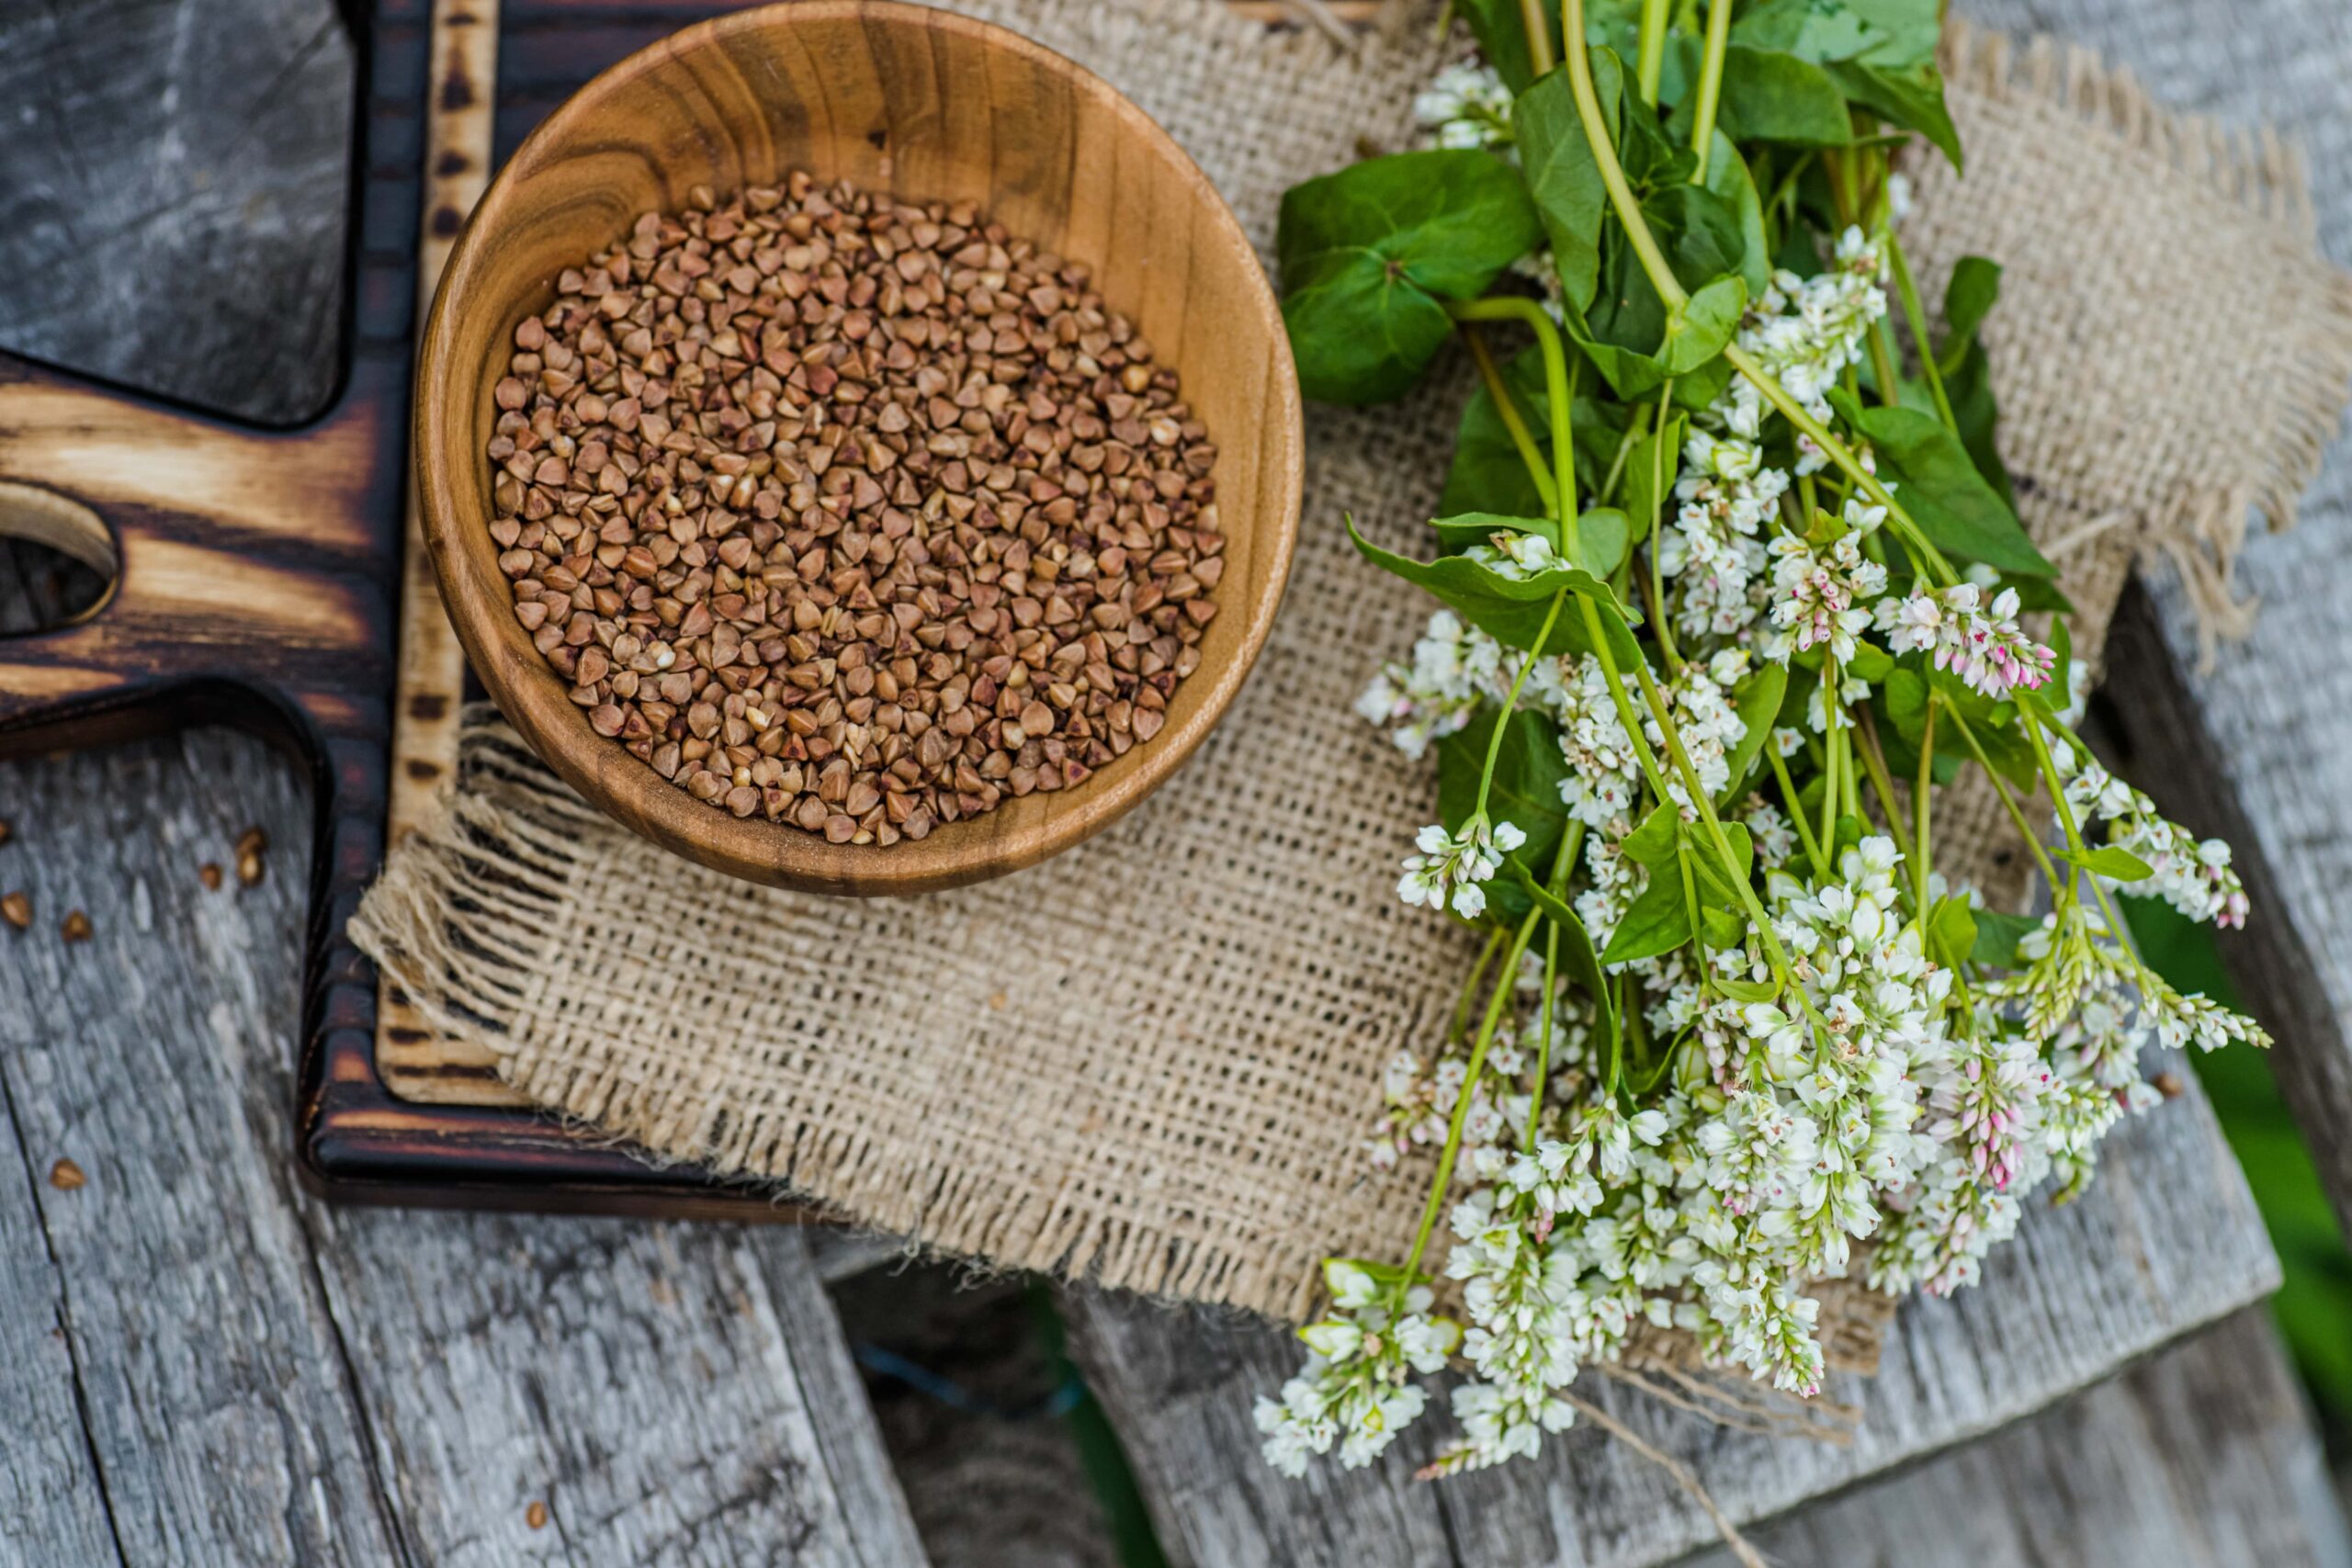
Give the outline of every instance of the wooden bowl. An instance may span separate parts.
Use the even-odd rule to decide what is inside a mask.
[[[1235,218],[1192,160],[1147,116],[1084,69],[1014,34],[985,23],[890,0],[803,0],[728,15],[690,28],[628,58],[590,82],[531,135],[492,183],[455,246],[424,327],[415,384],[414,446],[422,519],[447,606],[476,671],[503,712],[542,759],[601,810],[666,849],[723,872],[761,882],[840,894],[903,894],[974,881],[1034,863],[1102,829],[1143,799],[1187,759],[1227,708],[1265,641],[1293,558],[1302,475],[1301,411],[1288,344],[1266,276]],[[517,620],[491,534],[492,394],[519,321],[551,303],[556,277],[624,235],[642,211],[682,209],[692,188],[775,185],[795,168],[913,201],[971,199],[1016,235],[1092,266],[1102,295],[1147,335],[1219,448],[1215,475],[1227,563],[1196,671],[1176,686],[1162,731],[1069,789],[1008,799],[994,810],[891,846],[846,845],[696,802],[592,727]]]

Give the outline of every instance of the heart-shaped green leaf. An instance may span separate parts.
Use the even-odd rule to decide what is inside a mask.
[[[1481,296],[1505,268],[1537,243],[1542,232],[1523,184],[1511,167],[1488,152],[1442,149],[1378,157],[1292,187],[1283,197],[1276,245],[1284,289],[1283,311],[1303,389],[1311,399],[1363,404],[1395,398],[1409,388],[1453,329],[1442,302]]]

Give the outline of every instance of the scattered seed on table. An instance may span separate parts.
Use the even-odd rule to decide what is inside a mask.
[[[62,922],[61,932],[63,941],[69,943],[88,941],[93,936],[93,925],[85,912],[77,908],[69,912]]]
[[[63,1191],[78,1190],[86,1185],[86,1178],[80,1167],[70,1158],[61,1157],[54,1162],[49,1176],[49,1182],[53,1189]]]
[[[1105,308],[1084,266],[1039,251],[963,205],[917,207],[797,175],[721,205],[703,192],[682,216],[643,215],[627,240],[559,277],[554,305],[517,326],[508,373],[497,383],[492,533],[521,623],[593,726],[698,801],[845,842],[891,844],[1031,793],[1069,788],[1160,730],[1174,685],[1195,668],[1225,565],[1207,434],[1132,323]]]
[[[14,835],[13,824],[6,818],[0,818],[0,845],[4,845],[10,841]]]
[[[29,929],[33,915],[33,908],[29,896],[20,891],[0,896],[0,919],[5,919],[7,924],[20,931]]]
[[[242,886],[248,888],[256,886],[264,880],[265,869],[261,857],[267,845],[266,835],[261,828],[254,827],[247,829],[237,840],[234,852],[237,876]]]
[[[548,1521],[548,1510],[543,1501],[534,1500],[527,1506],[526,1518],[527,1528],[534,1530],[544,1529]]]
[[[199,881],[208,891],[218,891],[223,884],[223,873],[221,867],[216,863],[206,862],[198,869]]]
[[[2177,1100],[2185,1093],[2185,1084],[2179,1076],[2168,1070],[2159,1072],[2153,1080],[2154,1085],[2165,1100]]]

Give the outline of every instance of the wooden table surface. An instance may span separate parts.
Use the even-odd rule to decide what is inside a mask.
[[[30,893],[35,929],[0,941],[0,1564],[1012,1563],[1108,1562],[1106,1544],[954,1493],[971,1472],[887,1450],[826,1276],[841,1247],[786,1228],[331,1210],[296,1189],[288,1122],[310,806],[295,770],[254,741],[213,731],[0,768],[0,890]],[[1849,1487],[1759,1533],[1783,1562],[2351,1563],[2352,1551],[2301,1399],[2255,1301],[2275,1276],[2244,1187],[2195,1092],[2133,1127],[2090,1200],[2033,1219],[1980,1293],[1905,1311],[1857,1445],[1760,1444],[1651,1412],[1628,1415],[1690,1461],[1741,1517],[1771,1515]],[[266,422],[297,419],[332,387],[355,57],[334,0],[0,0],[0,345]],[[1652,1562],[1706,1537],[1671,1483],[1620,1450],[1570,1441],[1541,1466],[1430,1489],[1385,1470],[1285,1487],[1256,1463],[1245,1402],[1289,1354],[1268,1330],[1076,1290],[1064,1297],[1081,1359],[1124,1440],[1171,1561],[1222,1565]],[[2119,683],[2126,717],[2206,724],[2232,746],[2227,767],[2192,745],[2171,765],[2243,822],[2301,936],[2290,945],[2273,907],[2236,958],[2275,977],[2257,1008],[2297,1025],[2281,1044],[2292,1075],[2342,1090],[2346,987],[2324,868],[2351,862],[2341,792],[2347,616],[2312,580],[2352,544],[2352,454],[2339,452],[2299,535],[2254,546],[2247,570],[2278,598],[2255,647],[2188,677],[2186,612],[2161,589],[2139,615],[2149,671]],[[2352,26],[2338,1],[1988,0],[1962,8],[2002,25],[2065,30],[2134,63],[2172,101],[2285,121],[2313,146],[2326,243],[2352,257]],[[207,890],[198,874],[256,826],[272,843],[261,886]],[[23,626],[41,586],[0,565],[0,626]],[[69,945],[58,923],[78,907],[93,935]],[[1926,1456],[2024,1416],[1991,1443]]]

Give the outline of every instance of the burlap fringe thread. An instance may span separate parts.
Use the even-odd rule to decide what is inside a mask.
[[[2118,526],[2132,529],[2175,567],[2196,619],[2202,663],[2210,670],[2220,640],[2243,638],[2252,628],[2259,600],[2237,592],[2233,570],[2252,517],[2259,513],[2272,532],[2289,529],[2339,426],[2347,373],[2352,373],[2352,276],[2334,273],[2280,376],[2267,462],[2239,484],[2216,489],[2184,486],[2144,518],[2114,508],[2044,544],[2046,555],[2063,568],[2084,547]],[[2262,220],[2307,250],[2315,248],[2315,220],[2305,152],[2269,126],[2230,127],[2206,116],[2174,111],[2157,104],[2127,68],[2106,63],[2092,51],[2040,35],[2020,45],[2006,36],[1953,19],[1947,24],[1940,62],[1951,87],[1996,102],[2060,107],[2119,139],[2121,145]]]
[[[354,937],[442,1031],[492,1049],[507,1079],[560,1115],[614,1137],[655,1145],[654,1158],[707,1160],[735,1172],[764,1173],[825,1200],[858,1189],[860,1219],[1014,1267],[1053,1268],[1155,1293],[1238,1302],[1280,1315],[1305,1310],[1306,1287],[1279,1279],[1297,1249],[1102,1209],[1102,1181],[1022,1190],[1038,1178],[964,1166],[881,1194],[866,1176],[897,1176],[856,1118],[705,1103],[727,1020],[662,1070],[703,1078],[699,1086],[651,1081],[651,1066],[621,1061],[516,1061],[529,1021],[578,1004],[550,975],[588,919],[628,919],[632,910],[581,892],[599,853],[622,854],[626,837],[562,786],[486,708],[468,718],[459,778],[425,827],[397,851],[351,924]],[[2247,132],[2160,110],[2129,75],[2046,39],[2025,45],[1955,24],[1946,37],[1946,67],[1956,100],[2014,134],[2089,128],[2110,181],[2134,158],[2138,175],[2216,197],[2268,229],[2233,237],[2232,261],[2291,281],[2301,330],[2263,365],[2265,441],[2249,473],[2163,478],[2160,491],[2119,495],[2021,491],[2021,510],[2065,575],[2080,611],[2077,649],[2094,650],[2132,557],[2154,551],[2177,565],[2206,647],[2245,631],[2256,606],[2235,593],[2232,572],[2252,512],[2285,528],[2335,432],[2352,364],[2352,278],[2318,272],[2310,256],[2313,218],[2301,156],[2270,131]],[[1261,32],[1196,0],[1110,0],[1078,14],[1044,0],[990,0],[972,6],[1094,65],[1162,118],[1227,192],[1262,245],[1279,186],[1315,170],[1270,165],[1262,139],[1220,126],[1178,97],[1185,73],[1234,73],[1269,59]],[[1343,113],[1360,120],[1432,64],[1424,17],[1390,17],[1380,39],[1345,51],[1306,33],[1280,41],[1273,62],[1301,83],[1296,99],[1256,83],[1300,155],[1332,160],[1304,127],[1332,141]],[[1843,1440],[1860,1418],[1853,1406],[1792,1401],[1701,1367],[1686,1337],[1642,1329],[1611,1376],[1664,1403],[1735,1429]],[[1931,164],[1919,165],[1920,220],[1931,231],[1939,212],[1964,233],[1921,236],[1917,251],[1944,265],[1973,242],[1995,253],[2010,213]],[[1821,1327],[1833,1369],[1872,1371],[1894,1303],[1851,1280],[1820,1282]],[[1391,487],[1409,491],[1438,446],[1402,422],[1451,416],[1439,394],[1392,416]],[[1688,1470],[1579,1397],[1585,1415],[1670,1471],[1751,1563],[1757,1560]],[[1382,1215],[1352,1191],[1334,1196],[1327,1250],[1374,1246]],[[2004,407],[2032,405],[2037,366],[2003,356],[1999,311],[1989,329]],[[2006,828],[1958,791],[1945,820],[1984,838],[1960,873],[1978,869]],[[1295,580],[1286,622],[1327,636],[1326,608],[1308,609]],[[1357,96],[1337,103],[1334,72],[1353,68]],[[1361,439],[1367,427],[1335,419],[1321,434]],[[2004,442],[2038,451],[2030,421]],[[1263,964],[1267,955],[1238,943],[1230,964]],[[2055,461],[2020,470],[2021,481],[2069,468]],[[1330,1067],[1300,1067],[1316,1089],[1329,1089]],[[570,1016],[554,1035],[576,1041],[581,1021]]]

